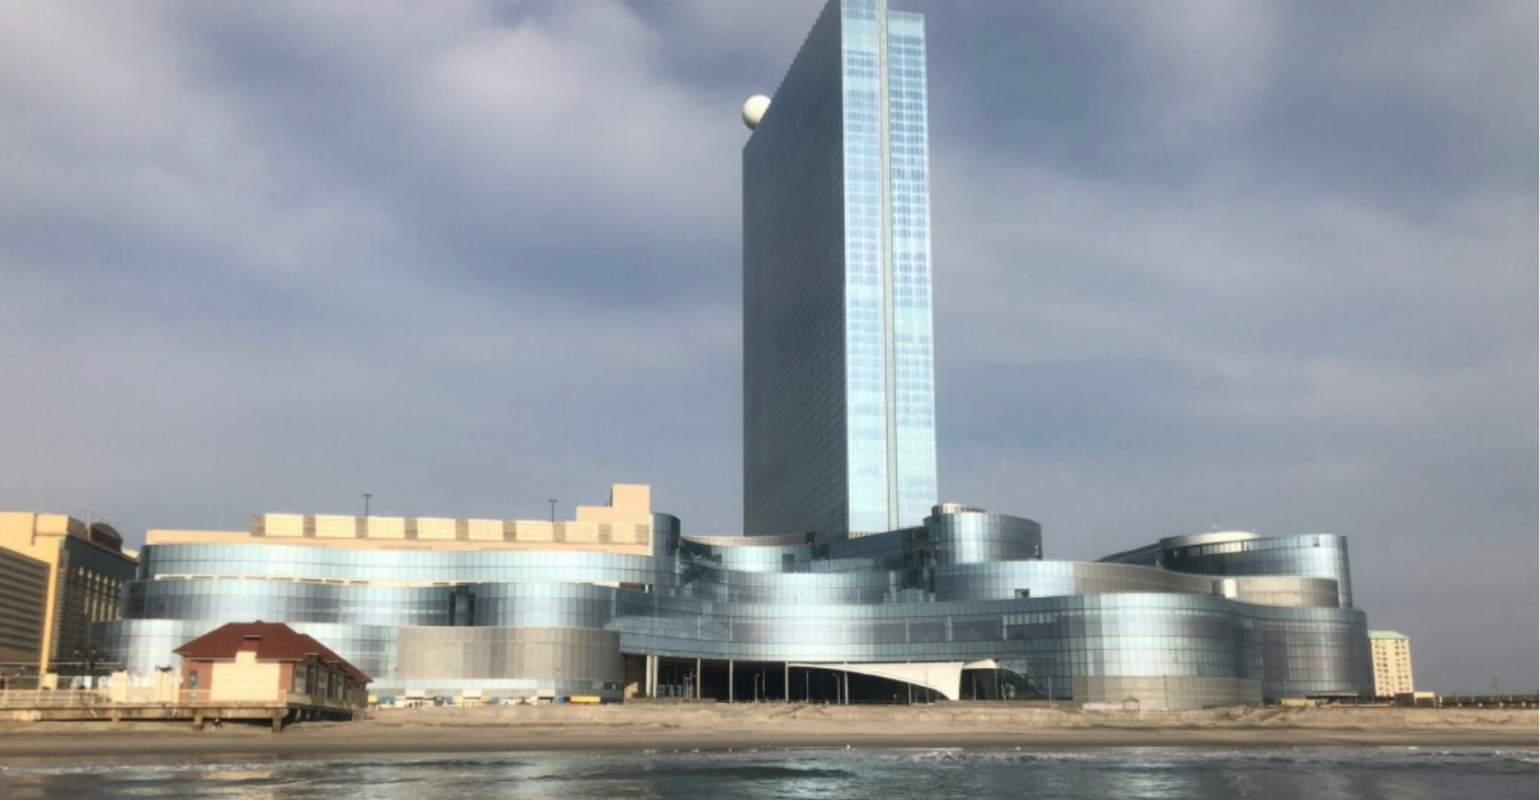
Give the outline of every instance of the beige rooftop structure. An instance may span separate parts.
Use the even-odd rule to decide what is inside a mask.
[[[302,545],[344,549],[463,551],[509,550],[592,551],[649,556],[652,551],[652,516],[649,485],[619,484],[613,486],[609,504],[602,506],[578,506],[575,521],[550,521],[314,515],[272,513],[252,516],[250,532],[151,530],[147,536],[147,544],[197,543]]]

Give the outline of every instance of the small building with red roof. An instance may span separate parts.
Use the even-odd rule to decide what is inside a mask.
[[[243,703],[282,704],[295,707],[351,712],[366,707],[368,699],[367,686],[371,678],[315,639],[284,624],[257,621],[226,624],[173,650],[184,658],[184,690],[190,693],[193,703],[238,704]]]

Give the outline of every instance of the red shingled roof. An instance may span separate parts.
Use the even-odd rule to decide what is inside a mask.
[[[348,676],[361,683],[368,683],[371,678],[310,636],[296,632],[285,624],[256,621],[247,623],[229,623],[189,642],[172,651],[185,658],[198,660],[233,659],[242,649],[255,650],[257,660],[308,662],[338,667]]]

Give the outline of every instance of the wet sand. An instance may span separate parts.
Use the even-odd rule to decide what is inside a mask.
[[[635,705],[600,707],[495,707],[468,709],[435,708],[377,712],[372,719],[348,723],[299,723],[276,735],[265,726],[228,722],[218,730],[193,731],[188,723],[144,722],[0,722],[0,762],[54,757],[76,759],[149,758],[168,761],[199,760],[209,756],[258,755],[317,757],[339,754],[413,754],[560,751],[737,750],[821,747],[939,748],[1172,747],[1235,748],[1315,746],[1537,747],[1540,719],[1534,710],[1339,708],[1303,709],[1226,709],[1184,712],[1091,712],[1075,709],[972,704],[902,707]]]

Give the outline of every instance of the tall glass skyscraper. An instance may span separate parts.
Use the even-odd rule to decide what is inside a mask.
[[[889,11],[885,0],[829,0],[743,150],[745,534],[754,535],[885,531],[920,524],[937,502],[929,224],[927,117],[924,20],[919,14]]]

